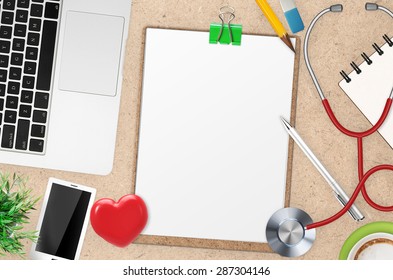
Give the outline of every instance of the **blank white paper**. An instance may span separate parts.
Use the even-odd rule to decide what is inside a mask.
[[[280,115],[290,119],[294,64],[294,53],[276,37],[243,35],[241,46],[210,45],[208,32],[169,30],[148,28],[146,38],[139,146],[137,165],[136,194],[142,197],[146,203],[149,215],[148,223],[142,234],[151,235],[256,242],[266,242],[265,229],[268,220],[273,213],[284,206],[288,142],[288,137],[280,121]]]

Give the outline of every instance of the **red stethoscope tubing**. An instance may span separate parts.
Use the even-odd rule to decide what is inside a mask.
[[[322,100],[323,105],[330,119],[337,129],[346,135],[357,139],[358,149],[358,172],[359,182],[356,188],[348,202],[340,211],[331,217],[319,222],[313,223],[305,227],[307,230],[324,226],[335,221],[345,214],[356,200],[361,191],[362,195],[367,203],[372,207],[380,211],[388,212],[393,211],[393,206],[383,206],[376,203],[370,198],[365,187],[365,183],[370,176],[379,171],[384,170],[389,170],[393,171],[393,165],[379,165],[372,168],[364,174],[363,163],[364,162],[363,155],[363,138],[372,134],[378,130],[387,118],[392,105],[392,99],[388,98],[381,116],[376,124],[368,130],[363,132],[354,132],[347,129],[340,124],[333,112],[327,99]]]

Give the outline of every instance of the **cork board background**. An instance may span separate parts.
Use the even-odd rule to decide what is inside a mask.
[[[149,26],[154,27],[186,29],[208,30],[210,22],[217,21],[217,10],[224,2],[220,0],[203,1],[171,0],[160,1],[146,0],[134,0],[133,4],[127,48],[120,115],[113,172],[107,176],[99,176],[0,164],[0,171],[5,172],[16,172],[28,175],[35,195],[43,195],[49,176],[97,188],[97,198],[110,197],[116,200],[122,196],[134,191],[137,144],[140,104],[141,71],[144,46],[144,29]],[[370,124],[340,89],[338,83],[341,79],[340,70],[351,71],[350,62],[360,63],[363,59],[359,56],[363,51],[369,54],[373,53],[372,43],[383,44],[382,34],[393,36],[393,25],[389,16],[381,12],[366,12],[363,7],[366,1],[352,0],[341,0],[345,10],[340,14],[328,14],[315,27],[310,43],[310,57],[320,83],[334,110],[338,119],[345,125],[354,130],[362,130],[368,128]],[[331,173],[347,192],[351,193],[357,184],[357,163],[356,140],[346,137],[336,130],[326,115],[304,63],[303,53],[300,58],[296,117],[295,122],[297,130]],[[276,254],[268,253],[169,246],[134,244],[122,249],[113,246],[97,236],[89,225],[80,259],[283,259]],[[290,205],[303,209],[317,222],[337,212],[340,208],[329,187],[298,147],[294,147],[290,199]],[[379,212],[369,207],[361,197],[357,200],[357,205],[367,217],[363,223],[355,223],[347,214],[332,225],[317,229],[317,238],[311,250],[299,259],[337,259],[341,247],[348,236],[360,226],[373,221],[393,221],[393,214]],[[233,0],[228,3],[236,9],[236,23],[243,24],[243,33],[262,34],[273,34],[272,29],[257,6],[254,0]],[[365,171],[378,164],[393,163],[393,151],[377,133],[364,140]],[[384,205],[393,204],[393,189],[390,183],[393,179],[393,173],[383,171],[371,177],[367,183],[369,194],[375,201]],[[307,28],[315,15],[323,9],[338,2],[321,0],[308,1],[297,0],[296,3]],[[271,5],[288,30],[286,22],[278,0],[270,0]],[[32,213],[28,230],[35,230],[42,200],[37,211]],[[393,4],[389,1],[375,1],[381,5],[393,9]],[[297,34],[303,47],[305,30]],[[6,255],[0,259],[19,259],[19,257]],[[31,245],[26,241],[26,250],[29,251]]]

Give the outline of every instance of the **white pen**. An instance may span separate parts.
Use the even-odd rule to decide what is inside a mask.
[[[342,206],[344,206],[348,203],[349,199],[348,195],[344,191],[318,159],[315,155],[303,140],[297,132],[290,124],[288,121],[287,122],[282,116],[281,119],[287,132],[301,149],[303,152],[313,164],[320,173],[332,188],[335,196]],[[357,207],[356,207],[354,203],[348,211],[354,220],[359,221],[364,219],[364,216]]]

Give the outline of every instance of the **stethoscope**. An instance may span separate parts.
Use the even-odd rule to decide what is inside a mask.
[[[313,223],[311,218],[305,211],[295,208],[284,208],[279,210],[272,215],[267,224],[266,231],[266,238],[271,248],[277,253],[283,256],[290,257],[294,257],[302,255],[310,250],[315,239],[315,229],[329,224],[335,221],[345,214],[356,200],[359,192],[362,192],[363,197],[370,206],[380,211],[393,211],[393,206],[383,206],[376,203],[370,198],[365,187],[365,183],[370,176],[375,173],[382,170],[393,170],[393,165],[379,165],[372,168],[365,173],[363,169],[363,138],[372,134],[378,130],[384,122],[388,115],[392,104],[393,90],[387,100],[381,116],[376,124],[368,130],[363,132],[355,132],[347,129],[339,123],[332,110],[329,103],[320,86],[310,63],[308,52],[308,48],[309,38],[312,30],[317,21],[325,14],[329,12],[340,12],[344,9],[342,5],[334,5],[329,8],[323,10],[313,19],[306,33],[304,47],[304,55],[307,68],[321,99],[328,116],[337,129],[346,135],[357,139],[358,153],[358,172],[359,182],[356,188],[348,202],[338,213],[322,221]],[[367,11],[371,11],[380,10],[385,12],[393,18],[393,13],[387,8],[371,3],[367,3],[365,7]]]

